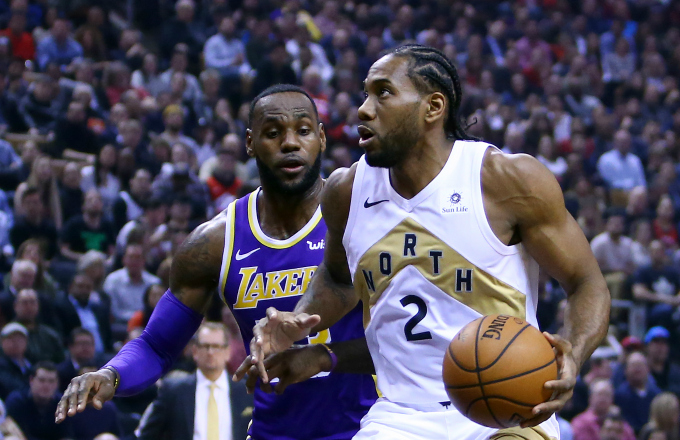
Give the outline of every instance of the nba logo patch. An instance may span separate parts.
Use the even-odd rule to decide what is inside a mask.
[[[463,194],[459,191],[453,190],[447,191],[441,191],[441,213],[444,214],[461,213],[468,212],[468,208],[466,205],[466,200]]]

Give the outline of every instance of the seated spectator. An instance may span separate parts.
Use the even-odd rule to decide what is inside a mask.
[[[159,198],[152,198],[146,204],[144,210],[144,215],[138,219],[129,222],[121,229],[116,240],[116,255],[122,255],[128,243],[132,242],[143,243],[147,251],[147,266],[154,268],[168,255],[171,250],[171,244],[169,239],[168,228],[166,223],[167,211],[166,205]]]
[[[592,239],[591,246],[594,255],[598,262],[600,268],[605,276],[612,298],[620,299],[622,294],[622,290],[625,279],[633,270],[634,266],[632,258],[632,240],[628,237],[624,235],[625,219],[623,213],[616,210],[611,210],[606,213],[607,219],[605,231]]]
[[[620,440],[624,438],[625,432],[625,425],[623,420],[620,415],[611,415],[606,417],[599,432],[599,440]]]
[[[213,211],[213,205],[209,203],[210,199],[207,188],[189,168],[186,163],[179,163],[172,166],[172,173],[168,175],[160,174],[154,183],[154,194],[162,200],[168,202],[180,199],[187,200],[191,208],[189,212],[190,219],[202,221],[206,218],[211,218]]]
[[[53,169],[54,162],[47,156],[39,156],[32,162],[31,171],[26,181],[21,183],[16,190],[14,198],[14,206],[16,216],[28,214],[24,211],[22,201],[24,192],[30,188],[35,188],[38,190],[42,204],[41,217],[52,221],[57,229],[60,229],[63,223],[59,190],[57,182],[57,177]],[[48,259],[53,257],[52,249],[48,249]]]
[[[543,135],[539,142],[537,159],[551,171],[560,182],[562,177],[567,172],[567,162],[563,157],[557,156],[554,142],[552,136],[548,135]]]
[[[656,212],[656,217],[652,223],[654,235],[654,237],[667,243],[677,246],[678,242],[678,233],[675,222],[675,210],[671,198],[667,195],[663,195],[659,200]]]
[[[156,55],[152,53],[147,53],[144,57],[142,67],[132,73],[130,83],[132,87],[144,89],[145,90],[154,97],[157,97],[162,91],[166,89],[166,86],[161,79],[158,69],[158,60]]]
[[[86,110],[82,103],[73,100],[68,106],[67,113],[63,116],[58,118],[54,129],[55,137],[52,148],[50,151],[51,155],[56,158],[67,157],[81,157],[72,153],[74,152],[95,155],[99,152],[100,145],[97,135],[88,127]]]
[[[37,48],[36,59],[41,70],[45,70],[50,63],[55,63],[60,66],[68,65],[74,60],[83,56],[83,50],[79,43],[70,36],[71,28],[71,23],[64,18],[58,17],[53,23],[48,36],[40,41]]]
[[[131,319],[135,312],[143,308],[143,299],[144,293],[150,285],[160,283],[160,279],[144,270],[144,265],[145,259],[143,246],[137,244],[127,244],[123,258],[123,268],[113,272],[107,276],[104,285],[105,292],[110,296],[112,303],[111,313],[115,321],[126,324]]]
[[[669,263],[665,245],[659,240],[653,240],[648,247],[651,259],[651,264],[638,269],[633,277],[632,291],[635,299],[640,303],[647,306],[647,320],[669,328],[672,324],[674,312],[680,304],[680,271]]]
[[[159,136],[171,145],[178,143],[180,143],[191,149],[191,154],[195,156],[198,152],[200,147],[195,140],[183,134],[184,121],[185,117],[181,107],[175,104],[171,104],[164,109],[163,114],[163,119],[165,126],[165,131]]]
[[[217,163],[206,183],[210,192],[210,195],[215,205],[216,210],[220,212],[227,208],[230,203],[235,200],[242,183],[240,179],[236,176],[236,166],[238,159],[236,155],[232,150],[222,148],[217,151]]]
[[[600,440],[600,432],[614,402],[614,388],[608,380],[600,379],[591,383],[590,388],[589,404],[587,410],[573,418],[571,423],[574,434],[574,440]],[[622,434],[619,440],[635,440],[635,435],[629,423],[623,422],[623,429]]]
[[[14,309],[14,302],[19,292],[24,289],[34,289],[36,284],[37,267],[32,261],[26,260],[15,260],[11,269],[9,282],[4,290],[0,294],[0,310],[2,313],[2,322],[9,322],[15,318]],[[47,297],[39,292],[40,310],[40,322],[55,328],[59,328],[59,322],[54,314],[53,305],[53,298]]]
[[[152,313],[160,299],[165,292],[165,287],[160,284],[154,284],[149,286],[144,293],[143,302],[144,306],[143,309],[135,312],[128,322],[127,327],[128,332],[130,332],[136,328],[140,328],[144,329],[146,326]]]
[[[137,166],[147,169],[155,176],[160,170],[160,164],[155,158],[149,145],[144,139],[144,132],[142,124],[138,120],[130,119],[121,123],[119,127],[121,138],[121,147],[128,147],[134,152],[135,160]]]
[[[275,42],[269,53],[257,68],[257,72],[252,84],[251,95],[255,96],[270,86],[280,83],[291,84],[297,84],[298,82],[294,71],[291,66],[290,58],[284,42]]]
[[[176,17],[166,21],[162,28],[161,47],[161,54],[163,58],[167,60],[171,57],[173,48],[176,48],[177,44],[182,43],[186,48],[186,52],[192,56],[194,62],[198,61],[198,56],[205,42],[205,27],[197,20],[195,20],[195,5],[193,0],[181,0],[175,3]]]
[[[57,283],[47,270],[48,262],[46,261],[44,247],[43,243],[36,239],[28,239],[21,244],[16,252],[15,257],[16,260],[28,260],[32,262],[36,265],[37,269],[35,280],[33,287],[38,291],[41,292],[50,299],[56,299],[59,292],[59,287]],[[8,287],[10,278],[6,276],[5,281],[5,287]]]
[[[81,170],[81,190],[85,193],[92,189],[98,189],[102,197],[105,212],[111,212],[111,209],[121,189],[121,182],[114,173],[117,161],[117,150],[112,144],[106,144],[99,152],[95,161],[94,165],[84,166]]]
[[[252,405],[252,397],[243,393],[243,382],[228,382],[225,368],[229,353],[227,332],[223,325],[215,323],[205,323],[196,333],[196,342],[192,347],[192,354],[198,369],[192,374],[164,380],[158,398],[146,411],[135,433],[139,440],[153,440],[170,435],[180,438],[190,438],[193,434],[200,438],[209,438],[208,427],[213,424],[230,428],[224,432],[219,428],[221,438],[241,438],[247,434],[247,418],[243,417],[245,407]],[[211,396],[215,399],[220,417],[219,421],[212,419],[208,410],[208,401]]]
[[[67,420],[57,425],[54,417],[61,395],[58,391],[59,382],[56,367],[50,362],[41,362],[35,365],[30,378],[30,389],[13,392],[6,400],[7,412],[16,422],[28,439],[53,440],[61,440],[73,437],[72,420]]]
[[[8,37],[11,45],[13,57],[24,61],[31,60],[35,57],[35,46],[32,34],[27,31],[26,15],[18,11],[11,14],[8,27],[0,32],[0,36]]]
[[[207,68],[215,69],[219,71],[223,78],[232,81],[239,81],[239,75],[248,73],[251,69],[245,56],[245,47],[242,41],[238,38],[234,21],[232,17],[227,16],[222,19],[219,25],[219,32],[211,37],[207,40],[203,49],[205,64]]]
[[[648,421],[651,402],[655,396],[662,392],[650,378],[647,360],[642,353],[636,352],[629,355],[626,361],[625,370],[625,375],[626,381],[617,388],[615,392],[615,404],[620,407],[622,417],[630,424],[634,431],[639,432],[643,426]]]
[[[106,351],[110,351],[112,347],[110,322],[109,317],[105,309],[99,304],[94,303],[90,300],[93,289],[93,281],[86,275],[81,273],[75,275],[69,286],[68,292],[68,296],[57,304],[57,312],[62,323],[63,335],[70,335],[73,330],[79,327],[87,329],[93,336],[95,340],[95,349],[96,353],[102,353]]]
[[[179,43],[173,47],[172,57],[170,61],[170,68],[160,75],[160,79],[165,87],[165,91],[170,91],[172,80],[174,74],[178,73],[185,78],[186,87],[181,98],[185,102],[193,102],[201,97],[201,90],[197,77],[187,71],[190,55],[188,46],[183,43]]]
[[[28,388],[31,364],[26,357],[27,344],[28,340],[28,332],[25,327],[18,323],[11,323],[4,326],[0,332],[0,346],[3,350],[0,354],[0,397],[5,401],[10,393]]]
[[[29,93],[24,96],[18,104],[18,111],[26,127],[33,132],[44,134],[54,131],[61,109],[62,103],[57,97],[58,86],[52,80],[48,75],[39,75],[32,84]]]
[[[606,183],[611,189],[620,190],[627,192],[638,186],[647,186],[643,167],[639,157],[631,152],[631,134],[626,130],[620,130],[615,133],[613,144],[613,149],[603,154],[597,162],[597,168],[599,173]]]
[[[649,246],[653,238],[651,223],[646,220],[641,220],[631,226],[631,238],[634,240],[632,244],[632,253],[634,265],[638,269],[651,265],[651,256],[649,250]]]
[[[103,291],[103,283],[106,277],[107,255],[99,251],[89,250],[79,258],[76,269],[76,273],[84,273],[92,280],[94,288],[89,301],[102,305],[108,310],[110,309],[110,299]]]
[[[656,396],[651,403],[649,422],[642,428],[638,437],[639,440],[653,440],[653,434],[659,431],[664,434],[667,440],[676,439],[680,438],[680,402],[675,394],[669,392],[665,392]]]
[[[86,252],[90,250],[96,250],[111,255],[113,254],[115,242],[115,237],[113,231],[113,225],[103,217],[103,203],[102,198],[97,189],[92,189],[86,194],[83,206],[83,214],[75,217],[68,221],[64,226],[61,238],[61,252],[64,257],[76,261]]]
[[[41,196],[40,191],[34,187],[30,187],[25,190],[21,196],[21,207],[24,214],[15,217],[15,222],[13,226],[10,230],[10,241],[16,250],[20,247],[22,243],[29,239],[35,239],[40,241],[45,247],[47,260],[53,257],[55,253],[57,238],[57,230],[53,221],[48,218],[44,215],[45,208]]]
[[[60,194],[61,208],[63,220],[65,222],[78,215],[82,214],[82,207],[84,199],[84,194],[80,186],[81,174],[79,165],[74,162],[68,162],[64,168],[62,174],[60,189],[59,190]]]
[[[103,403],[101,410],[90,406],[86,407],[84,411],[72,417],[72,427],[75,440],[93,440],[101,435],[107,435],[118,436],[122,435],[118,412],[115,404],[111,400]],[[83,366],[78,372],[79,375],[98,370],[93,366]]]
[[[73,378],[77,376],[82,367],[91,366],[97,367],[104,364],[103,359],[95,352],[95,340],[93,334],[88,330],[81,327],[76,327],[70,333],[67,341],[68,349],[68,354],[65,360],[57,366],[60,384],[60,391],[64,392]]]
[[[130,179],[129,186],[129,192],[124,190],[120,192],[113,206],[114,230],[117,233],[127,222],[139,218],[143,213],[143,206],[152,195],[151,186],[151,174],[146,170],[140,168],[134,172],[134,176]]]
[[[670,347],[669,346],[670,333],[666,328],[659,326],[655,326],[648,330],[644,340],[645,344],[647,360],[650,372],[659,388],[664,391],[669,391],[678,395],[680,394],[680,366],[675,362],[670,359],[669,354]]]
[[[53,329],[39,322],[38,318],[40,310],[40,305],[38,295],[36,291],[32,289],[21,289],[16,297],[14,305],[15,321],[23,325],[28,331],[28,344],[26,353],[26,357],[32,363],[36,363],[40,361],[50,361],[56,363],[63,361],[64,357],[64,349],[60,335]]]

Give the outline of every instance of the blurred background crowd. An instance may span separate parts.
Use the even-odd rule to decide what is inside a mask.
[[[256,164],[244,153],[249,99],[273,83],[298,83],[314,98],[329,141],[322,163],[324,175],[358,160],[357,108],[363,101],[362,82],[371,64],[386,50],[411,41],[440,48],[457,66],[464,92],[461,109],[470,133],[511,153],[531,153],[561,182],[567,207],[588,237],[614,299],[609,337],[583,369],[571,405],[562,412],[563,438],[680,440],[680,330],[680,1],[670,0],[448,0],[143,0],[0,0],[0,295],[0,397],[4,402],[2,432],[11,437],[34,439],[91,439],[105,432],[132,439],[144,411],[157,395],[156,385],[134,398],[121,399],[56,428],[49,410],[74,375],[99,367],[128,340],[138,335],[167,286],[173,252],[191,230],[258,186]],[[565,305],[563,290],[547,276],[541,277],[538,315],[542,329],[559,332]],[[245,354],[235,321],[217,298],[207,319],[224,323],[228,345],[227,370],[233,372]],[[199,361],[190,348],[175,370],[191,372]]]

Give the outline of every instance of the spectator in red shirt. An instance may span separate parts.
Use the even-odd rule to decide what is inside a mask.
[[[611,383],[607,380],[596,380],[590,386],[590,390],[589,405],[586,411],[576,416],[571,422],[574,435],[574,440],[600,440],[600,432],[604,422],[608,415],[613,404],[614,396],[614,389]],[[635,436],[632,428],[628,423],[623,422],[624,426],[620,440],[635,440]]]
[[[26,16],[22,13],[13,13],[9,21],[8,27],[0,32],[0,36],[4,36],[9,38],[11,45],[13,57],[23,60],[32,60],[35,56],[35,46],[32,34],[26,31]]]
[[[211,175],[206,182],[209,189],[211,198],[215,203],[217,212],[225,209],[232,201],[236,199],[236,195],[242,184],[241,180],[236,177],[236,170],[237,156],[233,150],[221,148],[216,152],[217,164]]]

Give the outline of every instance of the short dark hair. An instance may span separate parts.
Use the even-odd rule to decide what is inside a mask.
[[[477,140],[465,132],[468,126],[458,115],[462,99],[462,88],[459,75],[455,66],[444,53],[434,48],[417,44],[406,44],[398,47],[387,53],[394,56],[407,58],[409,62],[407,74],[421,94],[426,94],[438,91],[446,96],[448,103],[448,114],[444,124],[447,137],[464,140]]]
[[[78,336],[85,335],[90,337],[94,340],[94,335],[88,330],[82,327],[77,327],[71,331],[68,338],[67,342],[67,346],[72,346],[75,342],[75,341]]]
[[[41,361],[37,363],[32,367],[30,377],[32,378],[36,376],[38,371],[38,370],[42,369],[46,371],[51,372],[58,373],[57,367],[56,366],[53,362],[49,361]]]
[[[258,101],[265,97],[276,94],[283,93],[300,93],[307,97],[311,103],[314,110],[315,115],[318,121],[319,116],[317,107],[312,97],[305,90],[298,86],[290,84],[277,84],[267,88],[258,94],[252,101],[250,105],[248,117],[248,126],[252,127],[252,120],[255,107]]]

